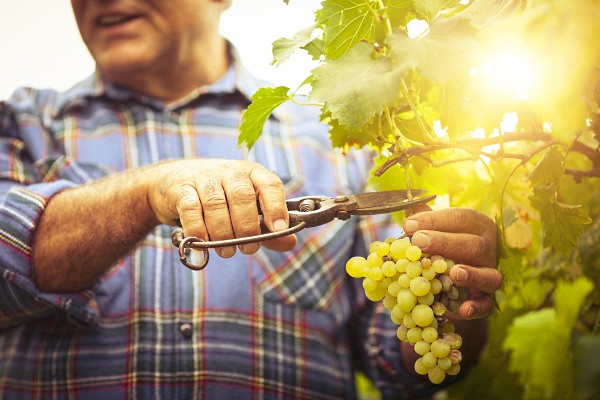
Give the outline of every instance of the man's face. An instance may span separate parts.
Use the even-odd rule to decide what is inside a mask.
[[[218,33],[218,19],[223,3],[219,0],[71,0],[73,11],[82,37],[102,74],[110,79],[121,83],[137,74],[164,72],[181,63],[188,62],[193,59],[192,53],[202,47],[202,43]]]

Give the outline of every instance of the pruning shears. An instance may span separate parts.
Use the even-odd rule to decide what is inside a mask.
[[[415,189],[408,190],[395,190],[363,193],[351,195],[342,195],[334,197],[322,196],[303,196],[286,200],[289,217],[289,227],[283,231],[269,232],[262,220],[262,215],[259,207],[259,216],[261,220],[261,234],[247,237],[215,241],[205,241],[197,237],[191,236],[185,237],[181,228],[175,229],[172,234],[172,243],[179,248],[180,263],[193,270],[201,270],[205,268],[209,260],[208,249],[254,243],[278,238],[296,233],[303,229],[326,224],[336,219],[347,220],[353,215],[368,215],[389,213],[412,208],[417,205],[424,204],[434,199],[436,195],[425,195],[427,190]],[[191,249],[202,251],[203,255],[202,262],[196,266],[187,259],[186,250]]]

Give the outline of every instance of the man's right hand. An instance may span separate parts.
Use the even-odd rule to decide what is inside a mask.
[[[207,241],[223,240],[261,234],[257,202],[259,202],[267,228],[271,231],[280,231],[287,228],[289,222],[283,185],[279,177],[259,164],[244,161],[217,159],[186,159],[161,163],[153,166],[144,174],[148,184],[148,198],[149,204],[157,219],[163,224],[174,225],[178,219],[181,223],[185,236],[194,236]],[[262,243],[268,248],[280,251],[288,251],[296,245],[296,238],[292,235]],[[260,243],[241,245],[240,250],[246,254],[252,254],[259,249]],[[217,253],[223,257],[231,257],[235,252],[235,247],[217,248]]]

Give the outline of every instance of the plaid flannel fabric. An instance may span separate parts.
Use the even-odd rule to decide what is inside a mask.
[[[300,231],[298,246],[287,254],[262,249],[253,256],[238,254],[229,260],[212,256],[207,270],[194,272],[182,267],[170,238],[172,227],[158,226],[135,251],[113,266],[93,287],[78,293],[58,294],[38,292],[31,278],[31,236],[48,200],[59,191],[122,170],[172,158],[209,157],[252,160],[261,163],[281,176],[290,197],[308,194],[333,195],[361,192],[371,161],[358,151],[343,156],[331,148],[326,128],[310,109],[286,104],[268,120],[263,135],[250,152],[237,146],[239,121],[251,95],[260,85],[235,60],[228,74],[216,84],[202,88],[176,104],[167,105],[100,81],[95,75],[64,93],[22,89],[0,105],[0,292],[0,398],[63,399],[354,399],[353,370],[359,367],[373,379],[385,397],[410,398],[424,389],[400,368],[396,330],[385,311],[366,301],[358,283],[347,277],[343,266],[350,256],[365,251],[365,244],[399,229],[382,218],[356,219]]]

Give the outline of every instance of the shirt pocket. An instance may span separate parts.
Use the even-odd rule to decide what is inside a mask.
[[[297,233],[298,242],[294,249],[283,253],[269,250],[264,247],[252,257],[252,271],[255,288],[264,300],[279,302],[289,305],[324,311],[329,309],[346,279],[345,264],[353,247],[354,234],[356,227],[355,217],[345,221],[336,220],[323,225],[304,229]],[[288,198],[306,195],[305,188],[300,178],[293,178],[288,180],[282,179]],[[324,193],[311,193],[319,195]]]

